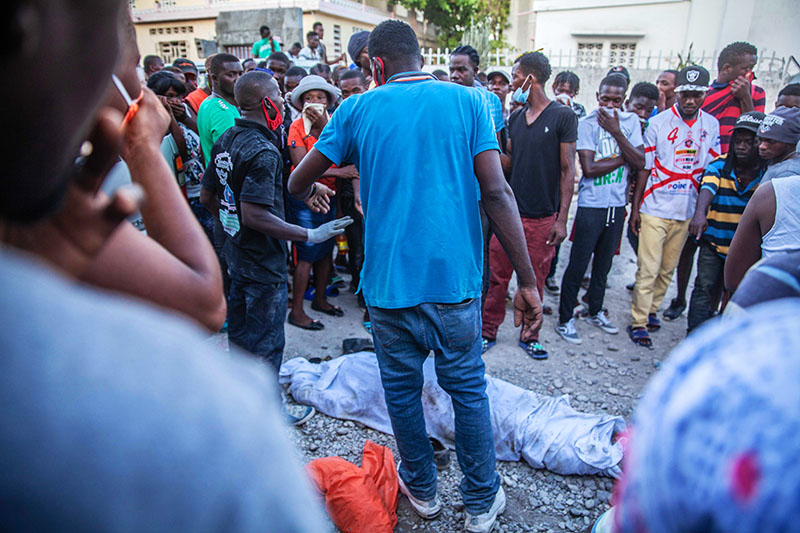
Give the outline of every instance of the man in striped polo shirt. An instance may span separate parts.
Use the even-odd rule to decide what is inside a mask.
[[[757,61],[757,47],[745,42],[734,42],[725,47],[718,56],[718,72],[716,80],[711,84],[702,106],[702,110],[716,118],[720,124],[720,154],[727,154],[733,129],[739,116],[744,112],[752,111],[765,112],[765,92],[762,88],[752,84],[754,67]],[[694,240],[688,239],[683,249],[677,269],[677,295],[671,302],[669,308],[663,312],[666,320],[676,320],[686,308],[686,294],[697,248]]]
[[[696,276],[688,313],[688,333],[713,316],[714,293],[718,293],[723,283],[725,261],[728,249],[746,205],[759,184],[766,169],[766,163],[759,155],[756,133],[765,115],[757,111],[745,112],[738,118],[731,137],[731,149],[728,154],[718,157],[707,166],[703,177],[694,215],[689,226],[689,234],[700,242]]]

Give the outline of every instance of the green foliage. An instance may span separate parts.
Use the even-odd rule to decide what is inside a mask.
[[[685,59],[680,53],[677,54],[679,61],[677,67],[676,65],[676,70],[681,70],[686,67],[693,65],[696,65],[696,62],[692,59],[693,43],[690,43]]]
[[[492,48],[502,48],[506,46],[504,35],[504,31],[510,27],[509,21],[510,11],[510,0],[484,0],[478,15],[480,20],[484,21],[489,30]]]
[[[487,25],[473,22],[464,32],[461,40],[461,44],[473,46],[480,56],[480,69],[485,69],[489,63],[489,54],[491,50],[491,45],[489,37],[489,28]]]
[[[422,13],[425,19],[436,26],[440,45],[451,48],[457,46],[461,40],[464,32],[472,20],[479,17],[480,11],[483,7],[486,0],[390,0],[390,5],[399,4],[408,9],[412,9]]]

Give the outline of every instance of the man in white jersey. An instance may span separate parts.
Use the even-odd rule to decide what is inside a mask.
[[[632,304],[632,323],[628,330],[632,341],[641,346],[652,347],[649,332],[661,329],[656,313],[670,283],[682,249],[688,235],[688,226],[694,213],[701,175],[706,165],[719,155],[720,145],[718,120],[700,109],[709,85],[710,77],[707,70],[698,66],[690,66],[683,69],[678,75],[677,98],[676,104],[651,119],[644,140],[646,160],[645,169],[638,174],[629,223],[632,231],[639,235],[638,266]]]

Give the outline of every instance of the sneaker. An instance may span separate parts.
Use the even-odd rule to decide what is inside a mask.
[[[575,327],[575,321],[573,317],[572,319],[563,324],[559,324],[555,326],[555,330],[562,338],[568,342],[575,344],[581,344],[582,340],[579,336]]]
[[[560,290],[559,286],[553,277],[548,277],[545,281],[545,288],[548,293],[554,296],[559,295]]]
[[[315,408],[308,406],[297,406],[299,411],[297,416],[288,411],[288,405],[284,403],[281,409],[287,424],[297,427],[303,425],[316,414]]]
[[[442,505],[437,493],[432,500],[427,501],[419,499],[412,495],[399,473],[400,462],[398,465],[398,478],[400,491],[405,495],[406,495],[412,507],[418,515],[425,519],[431,519],[436,517],[441,511]]]
[[[491,348],[496,345],[496,339],[491,339],[484,337],[482,337],[482,342],[481,340],[482,348],[482,354],[489,350]]]
[[[465,531],[472,533],[487,533],[491,531],[495,524],[498,515],[504,512],[506,504],[506,498],[503,487],[500,486],[493,503],[489,510],[484,513],[477,515],[472,515],[468,510],[466,512]]]
[[[669,308],[663,312],[662,316],[669,321],[673,321],[678,319],[685,311],[687,306],[685,301],[682,302],[676,299],[672,299]]]
[[[595,326],[599,328],[605,332],[611,334],[616,334],[620,331],[616,326],[612,324],[605,313],[601,311],[595,315],[587,317],[586,321],[590,324]]]

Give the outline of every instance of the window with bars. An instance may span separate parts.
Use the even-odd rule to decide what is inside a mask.
[[[129,8],[132,10],[136,9],[136,1],[134,0],[128,0]]]
[[[187,57],[187,45],[186,41],[170,41],[168,42],[159,42],[158,46],[159,48],[159,55],[161,56],[165,63],[172,63],[173,60],[179,57]]]
[[[578,43],[577,62],[577,67],[585,67],[589,68],[602,66],[603,43]]]
[[[340,56],[342,52],[341,25],[333,24],[333,32],[334,36],[333,41],[334,49],[334,53],[336,57]]]
[[[636,47],[635,43],[612,43],[610,45],[610,52],[609,61],[612,66],[620,65],[628,67],[634,67],[634,59]]]

